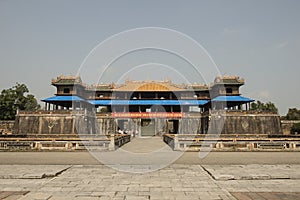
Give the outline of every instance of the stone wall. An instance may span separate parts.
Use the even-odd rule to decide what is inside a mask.
[[[1,120],[0,123],[0,135],[11,134],[12,132],[15,121],[11,120]]]
[[[217,133],[228,134],[262,134],[275,135],[282,134],[280,119],[279,115],[271,113],[258,113],[247,111],[213,111],[202,116],[198,114],[192,115],[190,114],[179,120],[178,134],[202,134],[206,133],[213,134]],[[27,134],[74,134],[78,133],[83,134],[101,134],[105,135],[115,133],[118,129],[117,120],[112,118],[110,114],[102,115],[95,115],[83,112],[74,114],[70,111],[65,111],[61,112],[41,111],[42,112],[28,113],[19,113],[15,119],[14,134],[18,134],[22,135]],[[124,126],[125,130],[130,131],[130,134],[137,132],[141,133],[140,126],[141,126],[140,119],[130,119]],[[168,123],[166,119],[155,119],[155,134],[159,135],[168,132]]]
[[[95,130],[96,134],[102,134],[106,135],[111,134],[116,132],[117,128],[117,126],[115,122],[112,118],[108,116],[98,115],[97,117],[97,121],[96,128]]]
[[[283,120],[281,121],[282,127],[282,131],[284,135],[290,135],[291,133],[291,129],[293,125],[293,124],[298,123],[300,123],[300,120]]]
[[[40,111],[38,112],[20,112],[16,117],[15,124],[13,129],[13,133],[22,135],[31,134],[88,134],[109,134],[114,133],[117,127],[113,119],[109,116],[102,115],[96,116],[91,114],[81,113],[73,113],[70,111],[57,111],[53,112],[49,111]]]
[[[280,116],[277,114],[265,112],[240,111],[222,111],[220,112],[212,112],[209,118],[209,126],[212,130],[216,130],[220,129],[222,134],[262,134],[275,135],[282,134],[282,132],[280,120]],[[220,124],[224,125],[221,127],[216,127],[221,125]],[[213,131],[210,132],[213,133]]]
[[[69,112],[56,112],[43,111],[39,112],[35,112],[33,113],[27,112],[20,112],[16,117],[14,129],[14,134],[22,134],[20,135],[27,134],[66,134],[64,133],[70,134],[74,134],[75,132],[75,127],[74,118],[73,118],[71,113]]]
[[[179,128],[178,133],[181,134],[199,134],[201,131],[201,118],[184,118],[180,120],[179,121]]]

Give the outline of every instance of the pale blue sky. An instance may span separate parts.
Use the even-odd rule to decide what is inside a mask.
[[[257,100],[274,102],[279,108],[281,114],[286,114],[288,107],[300,107],[299,79],[300,71],[300,1],[283,1],[267,0],[247,1],[243,0],[237,1],[126,1],[102,1],[50,0],[46,1],[18,0],[0,0],[0,65],[1,69],[0,82],[0,90],[10,87],[17,82],[25,83],[33,94],[39,99],[52,96],[55,91],[54,87],[50,86],[51,79],[61,74],[76,74],[83,60],[92,49],[102,41],[114,34],[130,29],[141,27],[160,27],[173,29],[188,35],[204,46],[214,60],[222,74],[233,75],[238,75],[246,80],[246,84],[241,90],[243,95]],[[173,79],[169,73],[163,73],[157,77]],[[147,80],[154,77],[143,74]]]

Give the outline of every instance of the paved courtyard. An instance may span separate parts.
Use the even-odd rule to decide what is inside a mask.
[[[20,199],[24,200],[41,199],[45,200],[64,199],[156,199],[198,199],[213,200],[222,199],[226,200],[233,199],[243,200],[252,199],[300,199],[300,165],[233,165],[229,166],[215,165],[204,166],[198,165],[173,164],[165,168],[152,172],[139,174],[135,173],[121,172],[105,165],[0,165],[0,199]]]
[[[177,160],[169,164],[160,165],[160,159],[165,159],[169,156],[177,156],[178,152],[171,151],[156,139],[147,141],[147,145],[140,140],[136,140],[133,146],[127,146],[115,152],[107,152],[108,157],[116,158],[109,161],[106,166],[86,152],[0,152],[0,199],[43,200],[68,199],[115,199],[125,200],[148,199],[152,200],[173,199],[235,200],[263,200],[268,199],[295,200],[300,199],[300,174],[299,153],[269,152],[258,152],[254,153],[248,152],[214,152],[200,160],[198,152],[190,152],[185,154]],[[157,154],[146,154],[149,152],[160,152]],[[132,154],[125,153],[130,151]]]

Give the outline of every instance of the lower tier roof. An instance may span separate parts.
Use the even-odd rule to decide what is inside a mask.
[[[80,102],[84,102],[97,106],[121,105],[186,105],[191,106],[195,105],[199,106],[200,105],[204,105],[210,102],[209,100],[167,100],[163,99],[157,100],[86,100],[80,97],[76,96],[52,96],[54,97],[47,98],[42,100],[42,101],[51,103],[60,102],[73,102],[71,101]],[[215,102],[240,102],[244,103],[249,102],[253,102],[254,100],[252,99],[240,96],[219,96],[213,99],[210,101]]]
[[[209,102],[207,101],[209,100],[90,100],[89,102],[94,105],[204,105]]]
[[[252,102],[255,100],[241,96],[218,96],[211,100],[213,102]]]

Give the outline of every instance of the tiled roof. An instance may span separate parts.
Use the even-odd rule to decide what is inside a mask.
[[[208,86],[206,85],[191,85],[190,87],[194,90],[208,90]]]
[[[215,98],[210,101],[217,102],[253,102],[254,100],[252,99],[240,96],[219,96]]]
[[[118,91],[181,91],[186,89],[184,88],[182,88],[177,85],[174,84],[169,81],[126,81],[126,83],[121,85],[117,85],[115,89],[113,90]]]
[[[58,76],[57,79],[53,79],[52,82],[53,85],[72,85],[76,84],[84,86],[87,90],[100,91],[133,91],[150,92],[154,91],[163,92],[174,91],[172,92],[181,91],[202,91],[209,90],[215,85],[225,84],[244,85],[244,79],[242,79],[237,76],[220,76],[216,77],[213,84],[209,86],[202,84],[196,84],[198,83],[190,84],[176,84],[169,81],[127,81],[123,84],[119,84],[115,85],[114,83],[104,84],[97,84],[89,86],[84,84],[79,76]]]
[[[214,83],[215,84],[234,84],[243,85],[244,83],[244,79],[242,79],[237,76],[219,76],[215,78]]]
[[[87,87],[88,90],[97,91],[112,91],[113,87],[114,89],[114,84],[95,84],[97,85],[92,85]]]
[[[207,101],[209,100],[91,100],[88,102],[94,105],[204,105],[209,102]]]
[[[61,102],[68,101],[66,102],[73,101],[86,101],[80,97],[76,96],[55,96],[41,100],[44,102]]]
[[[82,84],[82,81],[80,77],[78,76],[58,76],[57,79],[52,79],[52,84],[55,85],[67,85]]]

